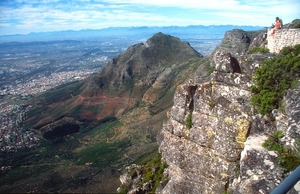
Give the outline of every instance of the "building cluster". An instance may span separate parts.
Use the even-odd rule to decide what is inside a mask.
[[[53,73],[49,76],[40,75],[36,77],[29,80],[23,81],[16,81],[8,85],[3,86],[0,90],[0,95],[4,96],[9,95],[19,95],[25,97],[23,96],[33,95],[44,92],[53,88],[59,85],[78,80],[80,80],[84,79],[93,73],[95,73],[95,70],[75,70],[77,71],[73,71],[61,72]]]
[[[12,152],[22,148],[30,148],[38,145],[40,141],[36,133],[21,126],[29,107],[21,105],[27,98],[44,92],[52,89],[60,85],[79,80],[83,80],[92,74],[98,72],[100,68],[108,62],[116,53],[105,52],[106,47],[98,50],[94,48],[99,46],[99,42],[86,42],[83,44],[75,44],[72,41],[67,43],[65,41],[61,43],[53,43],[49,42],[41,45],[33,43],[25,44],[28,46],[17,45],[13,44],[13,47],[4,48],[0,52],[0,152]],[[109,44],[109,50],[113,47]],[[5,169],[0,168],[0,171]]]
[[[0,105],[0,150],[4,152],[8,152],[15,151],[21,148],[30,148],[35,146],[39,144],[39,139],[34,132],[23,129],[20,124],[24,119],[26,113],[31,106],[27,107],[16,105],[10,105],[3,101]],[[56,87],[56,86],[70,82],[84,79],[89,76],[97,70],[76,70],[74,71],[69,71],[52,73],[50,76],[38,75],[33,78],[29,79],[25,81],[16,81],[8,85],[3,86],[0,90],[0,96],[27,97],[25,96],[41,93]]]
[[[30,148],[35,146],[39,144],[39,138],[31,131],[26,130],[22,128],[19,124],[24,118],[26,113],[30,107],[23,107],[16,105],[11,105],[3,106],[3,104],[0,110],[0,150],[4,152],[10,152],[15,151],[21,148]]]

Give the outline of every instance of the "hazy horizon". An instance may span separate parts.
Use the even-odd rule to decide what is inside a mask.
[[[4,0],[0,2],[0,11],[1,15],[0,22],[0,35],[28,34],[34,32],[50,32],[57,31],[93,29],[97,30],[112,27],[139,27],[143,26],[154,27],[179,26],[204,25],[204,26],[215,25],[257,26],[270,26],[274,21],[276,16],[281,17],[284,23],[290,22],[294,19],[300,18],[300,13],[297,11],[300,4],[299,0],[275,1],[269,1],[263,0],[258,2],[254,2],[249,0],[210,0],[209,2],[202,0],[196,2],[191,0],[180,0],[176,1],[170,0],[154,0],[147,2],[140,0],[80,0],[76,1],[54,0],[45,0],[41,1],[35,0],[28,1],[22,0]]]
[[[113,29],[119,29],[138,28],[177,28],[181,28],[198,27],[202,26],[207,27],[217,26],[221,27],[224,26],[224,27],[228,26],[241,27],[247,27],[252,28],[250,27],[257,28],[263,28],[266,26],[262,26],[256,25],[258,26],[246,25],[234,25],[230,24],[224,25],[217,25],[211,24],[213,25],[194,25],[178,26],[174,25],[166,26],[125,26],[127,27],[121,26],[109,27],[94,29],[90,28],[74,30],[75,29],[59,30],[54,30],[35,32],[31,32],[24,34],[5,34],[1,35],[0,33],[0,36],[13,36],[20,35],[24,36],[34,34],[52,33],[67,32],[73,32],[90,31],[97,31]]]

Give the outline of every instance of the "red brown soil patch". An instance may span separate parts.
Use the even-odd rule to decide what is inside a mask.
[[[65,108],[70,109],[77,106],[82,105],[83,105],[87,107],[94,106],[102,104],[104,105],[104,109],[98,114],[96,114],[91,111],[86,109],[81,113],[81,117],[88,119],[95,119],[100,120],[110,115],[114,115],[122,109],[132,106],[135,99],[122,98],[116,97],[112,98],[104,96],[84,97],[80,95],[73,98],[77,98],[67,107]],[[45,119],[49,121],[51,122],[45,123],[44,127],[50,124],[56,123],[58,121],[51,121],[51,117],[50,115],[45,115],[44,119],[42,120],[38,123],[36,124],[44,123]],[[60,101],[62,102],[57,102],[49,104],[48,107],[51,108],[55,108],[55,107],[64,105],[68,101]],[[57,120],[60,121],[61,119]]]
[[[95,118],[99,120],[104,118],[109,115],[114,114],[124,107],[130,107],[131,104],[132,106],[132,100],[131,100],[127,98],[121,98],[117,97],[111,98],[105,96],[85,97],[79,96],[77,100],[72,104],[72,106],[76,106],[77,105],[82,104],[88,107],[89,106],[93,106],[101,104],[105,105],[104,106],[104,108],[99,115],[95,115],[90,111],[88,111],[84,112],[82,116],[86,117],[87,118]]]
[[[87,110],[85,111],[81,114],[84,118],[95,118],[96,115],[91,111],[89,110]]]
[[[108,103],[110,104],[106,104],[104,109],[101,112],[96,118],[99,120],[107,116],[113,114],[111,113],[115,113],[118,110],[122,108],[122,106],[118,103]]]

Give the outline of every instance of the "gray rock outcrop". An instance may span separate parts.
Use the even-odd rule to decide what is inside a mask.
[[[285,97],[286,104],[285,109],[285,114],[280,113],[277,109],[272,111],[274,119],[274,125],[264,119],[261,115],[255,115],[250,130],[250,135],[245,143],[245,147],[241,154],[240,165],[240,175],[231,186],[231,191],[234,193],[263,193],[267,194],[277,187],[283,179],[282,169],[281,169],[276,160],[279,154],[273,151],[268,151],[261,146],[263,142],[267,139],[269,134],[278,130],[283,131],[284,137],[280,140],[283,144],[291,149],[294,148],[295,139],[300,137],[300,117],[299,113],[300,107],[300,98],[299,94],[300,86],[300,81],[296,89],[290,89]],[[297,185],[288,192],[291,193],[298,193],[300,190]]]
[[[214,52],[221,50],[224,50],[231,53],[233,55],[241,53],[247,51],[250,45],[253,41],[262,31],[246,31],[239,29],[234,29],[230,31],[228,31],[226,32],[222,41],[220,45],[219,44]]]
[[[218,47],[211,57],[211,62],[215,67],[215,71],[207,78],[199,77],[191,80],[185,84],[179,85],[174,96],[174,104],[169,113],[169,119],[164,125],[158,136],[159,150],[169,166],[166,172],[169,177],[169,181],[164,188],[156,192],[161,194],[174,193],[222,193],[226,192],[233,193],[270,193],[283,179],[282,170],[276,161],[278,153],[267,150],[260,145],[276,130],[282,130],[285,136],[280,141],[291,148],[295,139],[300,137],[300,131],[299,127],[300,113],[299,93],[300,83],[295,90],[289,90],[286,96],[286,113],[282,114],[277,110],[273,111],[273,118],[264,117],[260,115],[256,115],[250,102],[250,91],[252,75],[256,68],[260,66],[262,60],[272,58],[274,54],[256,54],[248,55],[244,53],[244,48],[249,48],[250,42],[243,36],[233,36],[241,33],[229,33],[228,38],[240,44],[234,52]],[[186,126],[188,115],[192,115],[192,124],[190,128]],[[296,187],[289,192],[295,193]]]
[[[187,84],[179,86],[174,97],[174,104],[170,112],[170,118],[163,128],[158,138],[162,155],[169,165],[168,172],[170,181],[160,193],[221,193],[227,189],[228,185],[239,173],[239,166],[237,165],[240,158],[240,154],[244,147],[244,143],[251,125],[252,117],[252,110],[249,102],[250,94],[250,80],[248,76],[238,73],[230,73],[226,69],[231,68],[230,56],[226,54],[219,56],[215,64],[223,64],[224,68],[220,68],[212,73],[209,80],[203,82],[195,80],[193,84]],[[187,116],[191,112],[193,126],[188,130],[185,125]]]

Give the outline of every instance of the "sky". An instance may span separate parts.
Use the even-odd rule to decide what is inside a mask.
[[[295,19],[300,19],[300,0],[199,0],[0,0],[0,35],[25,34],[33,32],[43,32],[67,30],[96,29],[111,27],[146,26],[173,26],[206,25],[226,25],[267,26],[271,26],[277,16],[282,19],[284,24],[290,22]]]

